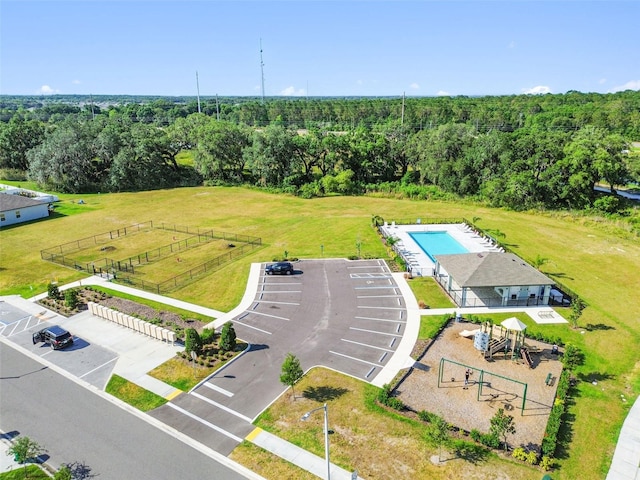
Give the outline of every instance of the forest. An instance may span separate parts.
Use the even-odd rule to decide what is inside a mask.
[[[467,197],[496,206],[518,209],[593,209],[607,214],[627,209],[624,199],[613,194],[618,187],[636,185],[640,180],[640,155],[632,143],[640,140],[640,91],[628,91],[611,94],[579,93],[492,97],[348,98],[286,98],[214,97],[62,96],[0,96],[0,177],[9,180],[34,180],[41,188],[71,193],[135,191],[196,185],[250,185],[305,197],[371,194],[401,196],[419,199]],[[595,185],[605,184],[610,192],[597,192]]]

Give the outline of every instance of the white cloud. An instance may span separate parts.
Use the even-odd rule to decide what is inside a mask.
[[[609,93],[613,93],[628,90],[640,90],[640,80],[632,80],[622,85],[616,86],[609,90]]]
[[[418,90],[420,89],[420,85],[417,83],[415,82],[410,84],[410,88],[414,90]]]
[[[306,93],[305,89],[300,89],[296,90],[294,86],[289,86],[280,92],[280,95],[285,96],[304,96]]]
[[[550,87],[546,86],[536,86],[528,89],[524,88],[522,90],[524,94],[543,94],[552,93]]]
[[[39,94],[48,95],[59,93],[59,91],[55,89],[53,89],[48,85],[42,85],[38,91],[35,93]]]
[[[450,96],[450,93],[446,91],[442,90],[440,90],[435,94],[438,96]]]

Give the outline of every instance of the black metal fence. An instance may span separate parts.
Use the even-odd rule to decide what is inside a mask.
[[[214,271],[226,264],[262,246],[261,238],[224,232],[218,232],[162,223],[156,226],[150,221],[66,243],[47,249],[41,250],[41,259],[86,272],[92,275],[109,276],[121,282],[136,286],[145,290],[160,293],[164,293]],[[106,257],[84,261],[73,258],[72,254],[135,232],[155,229],[153,228],[189,234],[190,237],[121,260],[117,260]],[[155,262],[179,252],[219,239],[238,243],[242,245],[229,244],[230,251],[160,283],[149,282],[135,276],[136,267]]]

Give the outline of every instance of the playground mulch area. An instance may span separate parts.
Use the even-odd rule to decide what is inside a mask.
[[[525,338],[525,343],[533,350],[531,354],[533,369],[521,359],[512,359],[511,353],[494,354],[492,359],[486,361],[480,352],[474,348],[473,337],[465,338],[458,334],[464,330],[475,330],[480,326],[463,322],[451,322],[433,342],[411,371],[397,387],[397,396],[411,409],[418,412],[424,410],[440,415],[450,424],[468,431],[476,429],[483,433],[489,433],[491,419],[499,408],[504,408],[506,413],[513,416],[516,433],[507,437],[510,447],[522,446],[539,451],[555,396],[557,383],[562,370],[562,365],[558,356],[551,353],[551,345]],[[466,365],[472,370],[467,389],[464,384]],[[442,358],[459,363],[444,362],[440,385],[438,380]],[[526,383],[526,403],[522,411],[524,387]],[[553,378],[551,385],[546,382],[550,373]],[[507,377],[522,383],[511,382],[500,377]],[[482,376],[482,387],[479,382]]]

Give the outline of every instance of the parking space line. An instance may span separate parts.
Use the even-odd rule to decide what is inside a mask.
[[[389,346],[391,349],[394,345],[396,340],[396,337],[392,338],[392,339]]]
[[[384,360],[387,355],[387,352],[384,352],[382,356],[380,357],[379,362],[380,363],[382,364]]]
[[[402,295],[360,295],[355,298],[358,298],[402,298]]]
[[[362,346],[375,349],[380,350],[387,352],[392,352],[394,351],[383,347],[379,347],[359,342],[342,338],[341,340],[345,342],[346,342]]]
[[[355,319],[364,320],[380,321],[385,322],[389,322],[396,323],[399,321],[397,320],[391,319],[387,319],[371,317],[356,316]],[[404,321],[402,321],[402,323],[407,323]]]
[[[390,307],[374,306],[362,305],[358,305],[357,308],[369,308],[373,309],[390,310],[404,310],[404,307]]]
[[[352,330],[360,331],[364,332],[371,333],[388,336],[398,337],[402,337],[402,335],[398,335],[391,333],[387,333],[364,329],[353,327],[349,327],[351,331]]]
[[[258,303],[277,304],[282,305],[286,305],[299,306],[300,304],[301,303],[289,302],[270,301],[266,301],[262,300]]]
[[[277,290],[270,291],[264,290],[260,293],[267,294],[272,294],[291,293],[302,293],[301,290],[293,291],[294,290],[284,291],[275,291]]]
[[[9,326],[13,325],[13,329],[11,330],[7,336],[9,337],[13,335],[18,327],[22,322],[23,320],[27,319],[27,327],[25,328],[21,328],[23,329],[17,332],[20,333],[24,331],[28,328],[28,323],[30,319],[31,321],[32,315],[28,315],[24,317],[23,317],[8,325]]]
[[[96,371],[113,362],[117,360],[118,358],[119,357],[114,357],[114,358],[91,370],[80,376],[79,378],[83,378],[88,375]]]
[[[246,324],[237,320],[236,320],[232,323],[244,326],[261,332],[267,334],[272,335],[272,333],[262,329]]]
[[[174,404],[169,402],[167,405],[177,411],[216,431],[238,442],[238,443],[243,442],[241,438],[213,424],[197,416],[178,406]]]
[[[358,287],[354,287],[355,290],[376,289],[395,289],[396,287],[392,285],[388,285],[390,286],[370,286]]]
[[[206,397],[196,392],[193,392],[190,394],[196,397],[209,404],[221,409],[246,421],[251,424],[251,419],[248,417],[225,406]]]
[[[367,378],[375,371],[376,367],[372,367],[369,371],[365,377],[366,378]]]
[[[249,313],[251,314],[258,315],[274,318],[287,321],[289,321],[291,320],[287,318],[274,315],[260,312],[256,311],[253,311]]]
[[[226,390],[221,387],[218,386],[209,382],[205,382],[203,385],[226,396],[229,397],[233,397],[234,395],[233,393]]]
[[[377,367],[381,366],[381,365],[371,362],[354,357],[348,355],[333,351],[330,351],[330,353],[347,358],[356,361],[371,365],[375,367]]]

